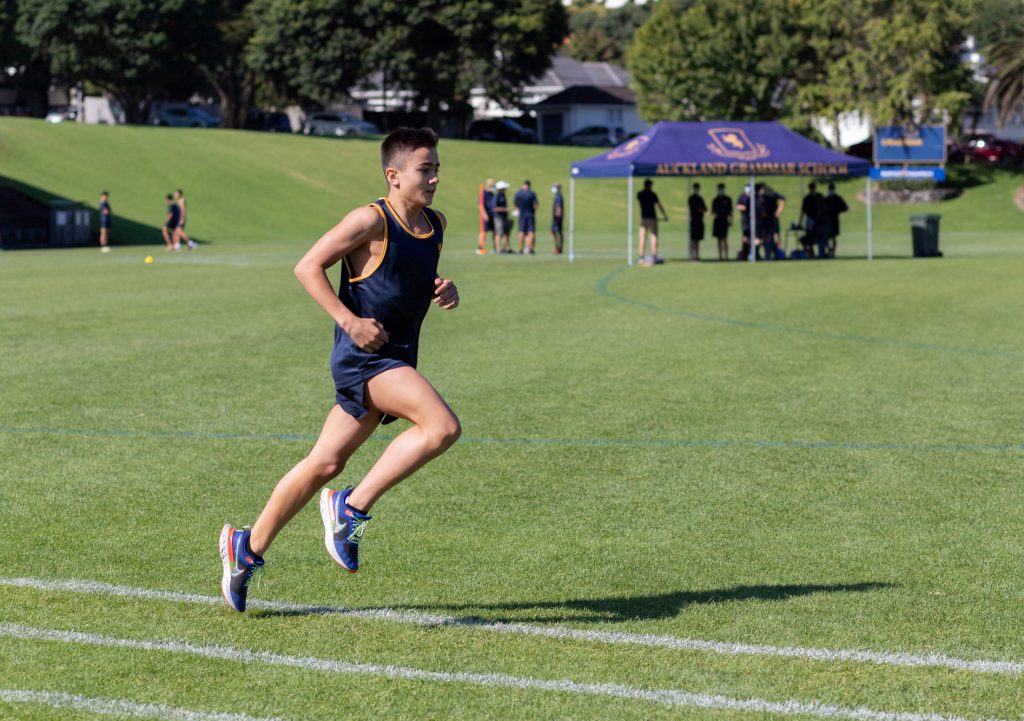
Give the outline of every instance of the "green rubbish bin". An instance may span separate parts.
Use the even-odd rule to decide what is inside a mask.
[[[941,216],[937,214],[924,214],[910,216],[912,235],[913,257],[941,257],[942,253],[939,249],[939,223]]]

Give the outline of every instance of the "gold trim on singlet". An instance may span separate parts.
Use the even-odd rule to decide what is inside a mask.
[[[388,247],[388,230],[387,219],[383,210],[378,204],[374,203],[368,206],[375,208],[381,216],[384,223],[384,243],[381,254],[375,263],[369,271],[358,277],[348,279],[350,283],[361,281],[371,276],[381,265],[386,255]],[[349,266],[351,275],[351,264],[347,255],[345,258],[346,262]]]
[[[386,198],[382,198],[396,221],[404,230],[412,236],[418,238],[423,239],[432,237],[435,233],[434,227],[430,220],[429,216],[421,209],[421,214],[432,230],[426,234],[418,234],[406,225],[390,203]]]

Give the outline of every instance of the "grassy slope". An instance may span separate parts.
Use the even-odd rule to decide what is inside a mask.
[[[457,313],[428,315],[423,368],[465,421],[465,440],[386,497],[369,532],[364,572],[343,579],[318,548],[318,518],[310,508],[280,537],[259,594],[269,598],[359,606],[411,606],[444,613],[760,643],[943,652],[975,658],[1024,658],[1019,560],[1020,450],[1024,341],[1019,331],[1022,221],[1005,209],[1014,179],[1006,175],[941,209],[946,229],[964,234],[943,261],[763,265],[670,263],[663,268],[624,270],[617,260],[591,260],[570,268],[553,258],[475,258],[472,201],[478,176],[532,177],[542,188],[585,151],[447,143],[443,145],[444,183],[439,205],[453,219],[444,270],[459,281],[465,304]],[[325,368],[330,328],[289,275],[294,258],[342,212],[378,191],[372,143],[141,128],[82,128],[0,121],[0,166],[4,175],[56,194],[87,199],[106,185],[118,214],[157,225],[165,187],[188,189],[196,234],[212,243],[197,253],[140,263],[146,248],[0,254],[0,529],[0,575],[95,579],[149,587],[216,593],[214,541],[220,523],[254,518],[273,483],[309,444],[266,436],[315,433],[332,396]],[[0,588],[0,621],[143,638],[167,638],[440,670],[470,670],[902,710],[1010,718],[1024,714],[1019,678],[958,672],[714,656],[322,617],[234,616],[219,609]],[[712,714],[550,694],[356,678],[340,682],[312,672],[252,667],[246,678],[262,691],[253,699],[234,682],[208,683],[221,662],[0,638],[0,677],[5,685],[295,718],[321,718],[327,705],[345,715],[370,707],[381,718],[698,718]],[[614,253],[623,214],[621,181],[586,184],[581,242]],[[893,252],[906,252],[904,207],[879,212]],[[53,710],[8,704],[0,712],[21,719],[54,718]],[[382,445],[374,440],[345,473],[357,479]],[[661,180],[658,189],[678,208],[683,196]]]
[[[193,227],[202,237],[251,243],[315,238],[345,211],[383,192],[381,177],[376,171],[377,141],[327,139],[227,131],[200,132],[168,128],[49,125],[34,120],[2,119],[0,125],[0,175],[29,183],[44,192],[80,199],[93,206],[100,190],[109,188],[117,216],[158,228],[163,221],[164,194],[179,186],[187,190]],[[974,168],[953,168],[958,178],[977,184],[956,200],[932,206],[875,206],[876,253],[906,256],[910,251],[908,216],[917,212],[942,213],[942,245],[947,254],[972,256],[1016,250],[1024,230],[1024,214],[1012,211],[1012,193],[1024,180],[1023,174]],[[534,147],[446,141],[441,145],[443,194],[438,206],[450,216],[452,235],[470,245],[477,234],[475,203],[478,184],[488,175],[509,180],[514,190],[523,178],[531,178],[543,204],[542,217],[550,210],[548,186],[558,179],[568,188],[569,163],[593,155],[592,149]],[[577,220],[582,249],[620,253],[625,231],[625,180],[582,180],[578,186]],[[660,179],[655,186],[673,220],[664,231],[676,255],[684,256],[686,179]],[[863,191],[863,180],[839,183],[853,210],[843,218],[844,244],[850,255],[864,255],[865,207],[853,198]],[[797,220],[800,180],[780,178],[768,181],[790,199],[783,225]],[[743,180],[727,179],[730,193],[735,197]],[[710,197],[715,179],[703,179],[705,196]]]

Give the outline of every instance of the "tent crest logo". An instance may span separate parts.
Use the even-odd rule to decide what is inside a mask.
[[[607,154],[606,158],[609,160],[619,159],[633,154],[650,141],[650,137],[645,134],[641,134],[625,143],[625,144],[614,149]]]
[[[768,157],[770,152],[765,145],[752,142],[743,129],[735,128],[712,128],[707,131],[712,140],[706,147],[713,153],[721,157],[750,161]]]

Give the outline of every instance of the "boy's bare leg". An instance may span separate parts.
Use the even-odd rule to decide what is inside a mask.
[[[256,554],[262,556],[280,531],[309,501],[320,488],[340,473],[351,456],[376,428],[381,418],[381,412],[372,409],[362,420],[356,420],[336,404],[329,413],[316,443],[310,453],[281,478],[275,487],[265,507],[251,529],[250,548]]]
[[[638,257],[642,259],[644,257],[645,245],[647,230],[642,224],[639,230],[638,251]]]
[[[170,235],[166,226],[162,228],[162,234],[165,241],[167,251],[168,250],[173,250],[173,241]]]
[[[651,255],[657,259],[658,253],[658,238],[656,233],[652,232],[651,231],[650,236]]]
[[[351,493],[347,500],[348,505],[366,513],[385,492],[449,448],[462,433],[458,419],[431,384],[412,367],[404,366],[386,371],[372,378],[367,384],[368,403],[379,411],[405,419],[414,424],[394,439],[364,478]]]
[[[518,238],[519,254],[523,253],[524,249],[524,240],[525,236],[523,232],[518,232]]]

